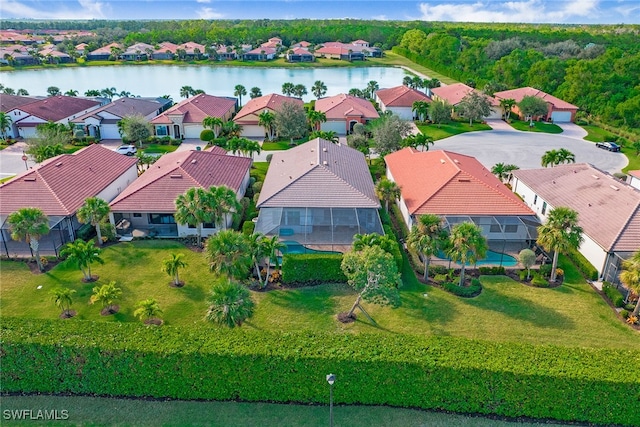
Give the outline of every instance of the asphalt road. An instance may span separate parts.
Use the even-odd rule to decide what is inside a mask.
[[[490,168],[497,163],[514,164],[523,169],[541,168],[541,158],[547,150],[565,148],[574,153],[576,163],[589,163],[605,171],[612,173],[619,172],[629,163],[624,154],[610,152],[596,147],[594,143],[557,134],[533,133],[499,129],[499,130],[472,132],[463,134],[437,141],[430,149],[443,149],[475,157],[486,167]]]

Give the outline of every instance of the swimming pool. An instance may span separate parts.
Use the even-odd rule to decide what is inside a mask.
[[[281,241],[286,247],[280,251],[284,254],[338,254],[341,252],[329,251],[315,250],[307,247],[296,241],[289,240]]]
[[[501,265],[505,267],[513,267],[518,264],[518,260],[514,257],[510,255],[496,252],[488,250],[486,254],[485,258],[477,261],[476,265]],[[438,255],[438,257],[445,260],[450,260],[444,253],[440,252]],[[469,262],[465,265],[471,265]]]

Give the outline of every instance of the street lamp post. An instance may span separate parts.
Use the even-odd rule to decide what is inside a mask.
[[[335,381],[335,375],[333,374],[329,374],[325,377],[330,386],[330,427],[333,427],[333,385]]]
[[[26,154],[25,154],[23,150],[22,160],[24,161],[26,170],[29,170],[27,162],[28,158]]]

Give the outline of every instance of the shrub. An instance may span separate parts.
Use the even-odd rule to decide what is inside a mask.
[[[429,271],[431,275],[440,274],[446,274],[448,270],[447,269],[444,265],[430,265],[429,270]]]
[[[393,257],[396,264],[398,268],[398,271],[402,271],[403,263],[403,258],[402,253],[400,249],[400,244],[397,239],[395,234],[390,226],[385,224],[383,227],[385,235],[392,237],[395,243],[389,252]]]
[[[478,279],[471,279],[471,285],[467,287],[465,286],[460,286],[456,283],[449,282],[445,282],[441,285],[443,289],[453,294],[458,296],[467,298],[474,297],[480,294],[482,290],[482,285]]]
[[[215,137],[213,130],[209,129],[205,129],[201,131],[200,136],[200,140],[207,142],[208,142],[212,141]]]
[[[629,318],[630,312],[625,309],[624,309],[620,311],[620,315],[625,319]]]
[[[255,227],[255,223],[252,221],[244,221],[242,227],[242,233],[246,235],[250,235],[254,233]]]
[[[570,249],[566,254],[567,256],[578,269],[585,278],[589,280],[598,280],[598,271],[581,253],[574,249]]]
[[[283,256],[282,269],[282,280],[284,284],[301,286],[317,284],[327,282],[342,283],[348,281],[341,270],[342,254],[286,254]]]
[[[525,281],[527,278],[527,271],[525,270],[521,270],[518,272],[520,281]]]
[[[65,322],[50,320],[2,318],[2,391],[9,393],[77,394],[157,398],[321,403],[326,401],[326,384],[322,380],[328,371],[340,375],[340,393],[335,394],[336,404],[383,405],[518,417],[551,418],[559,420],[608,425],[640,426],[640,412],[629,410],[630,396],[634,399],[639,369],[636,350],[570,347],[478,340],[440,336],[418,336],[402,334],[357,333],[304,331],[265,331],[241,327],[228,330],[203,326],[150,328],[128,322]],[[278,368],[278,381],[273,381],[273,370]],[[382,387],[370,387],[375,383],[386,384]],[[617,365],[626,369],[610,369]]]
[[[433,276],[432,276],[435,282],[439,283],[443,283],[449,280],[449,278],[447,274],[438,273]]]
[[[624,297],[617,288],[608,282],[603,282],[602,290],[612,304],[616,307],[625,307],[624,301]]]
[[[549,278],[551,274],[552,266],[552,264],[543,264],[545,265],[541,265],[539,269],[539,275],[545,278]]]
[[[96,236],[96,230],[94,226],[88,223],[89,224],[82,224],[77,231],[77,238],[81,239],[85,241],[89,241],[91,239]]]
[[[535,272],[531,280],[531,285],[541,288],[547,288],[549,287],[549,283],[547,279],[540,274]]]
[[[261,181],[256,181],[252,186],[252,190],[253,188],[254,193],[258,193],[261,191],[263,184],[263,182]]]
[[[484,266],[480,266],[479,269],[480,274],[485,275],[505,275],[505,268],[502,266],[490,266],[492,267]]]
[[[274,154],[268,154],[266,157],[266,162],[269,163],[271,162],[273,155]]]

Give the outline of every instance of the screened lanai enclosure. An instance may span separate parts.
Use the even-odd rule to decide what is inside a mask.
[[[295,241],[303,245],[315,247],[319,249],[341,251],[341,247],[351,245],[355,234],[383,233],[382,225],[377,210],[372,208],[280,208],[261,208],[255,229],[255,231],[267,235],[277,235],[283,240]]]
[[[537,229],[540,225],[539,220],[534,216],[476,216],[464,215],[456,216],[448,215],[443,217],[443,221],[446,228],[450,231],[456,224],[464,222],[472,222],[481,228],[484,235],[487,239],[490,249],[502,252],[515,252],[533,245],[537,238]]]
[[[49,216],[49,224],[50,230],[48,234],[40,237],[39,242],[39,251],[41,256],[58,256],[61,247],[74,239],[74,227],[79,225],[75,217],[72,218],[60,216]],[[31,248],[28,242],[22,241],[16,241],[11,238],[11,232],[9,224],[5,219],[0,228],[0,234],[2,249],[2,254],[8,258],[15,258],[29,256],[33,256]]]

